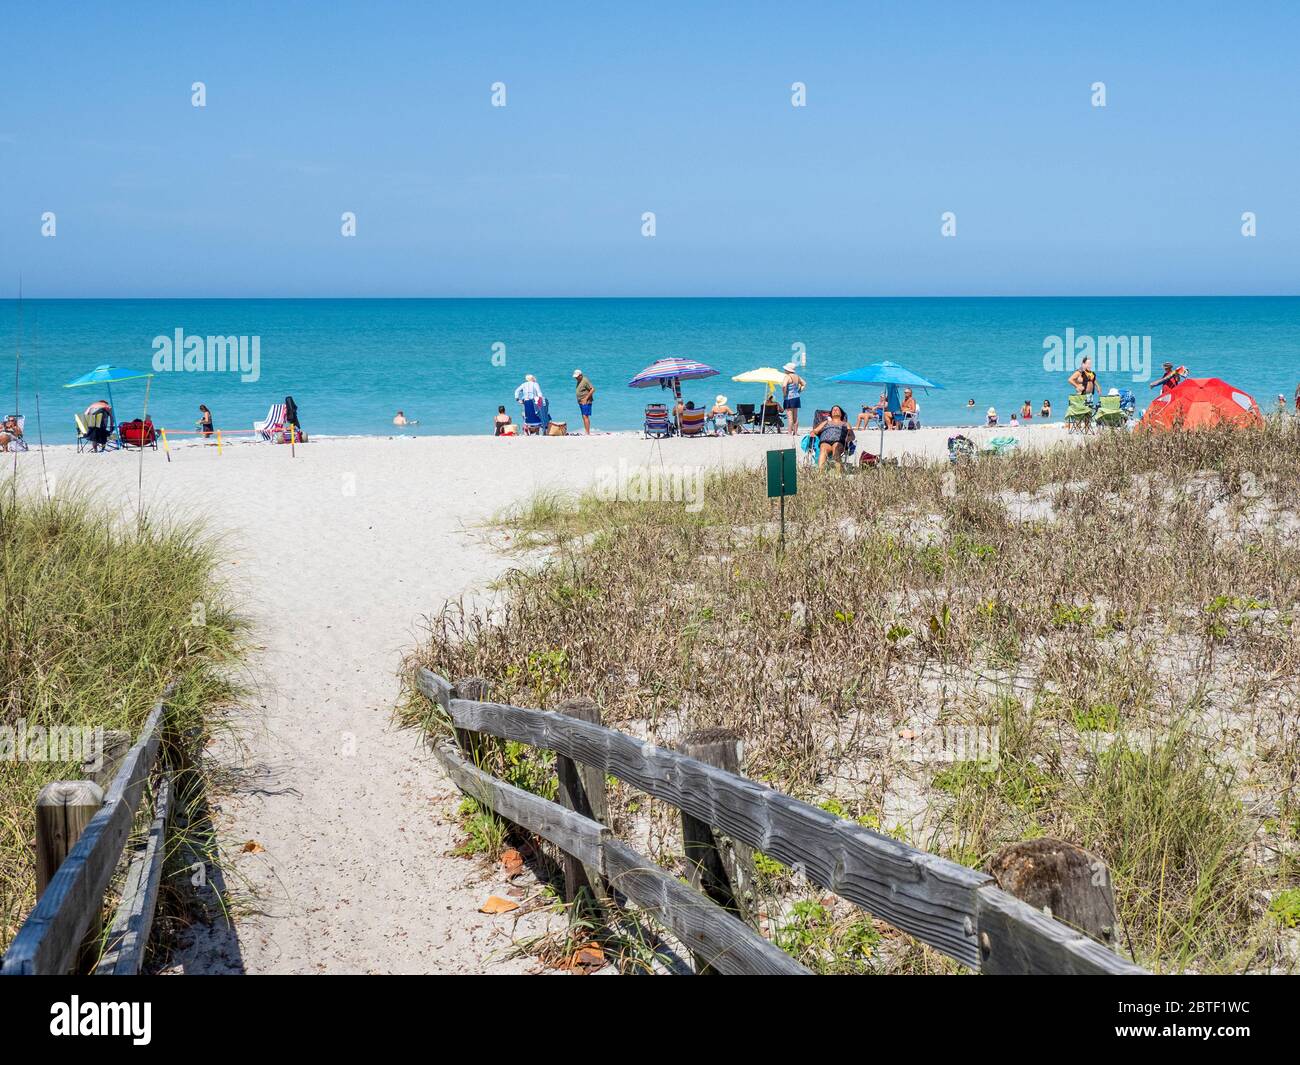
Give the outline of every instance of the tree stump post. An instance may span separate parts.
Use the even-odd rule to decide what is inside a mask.
[[[1108,947],[1114,947],[1117,937],[1117,922],[1112,884],[1108,868],[1101,859],[1073,844],[1049,837],[1007,845],[990,861],[988,870],[1002,890]]]

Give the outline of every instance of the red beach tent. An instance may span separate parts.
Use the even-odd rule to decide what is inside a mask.
[[[1139,424],[1139,428],[1153,430],[1202,428],[1223,424],[1246,427],[1264,425],[1264,416],[1253,397],[1218,378],[1188,379],[1153,400]]]

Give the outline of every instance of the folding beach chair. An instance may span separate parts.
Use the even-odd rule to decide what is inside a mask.
[[[1096,416],[1097,425],[1112,428],[1123,428],[1127,421],[1127,415],[1122,408],[1122,398],[1118,395],[1101,397],[1099,409]]]
[[[6,447],[10,451],[24,452],[29,450],[28,446],[23,435],[17,435],[23,433],[25,426],[25,416],[15,414],[11,416],[16,423],[19,434],[9,434],[10,438]],[[0,428],[0,432],[4,432],[3,428]]]
[[[87,445],[91,443],[89,436],[88,428],[81,414],[74,414],[77,435],[76,440],[76,452],[81,453]]]
[[[695,410],[687,409],[681,412],[679,432],[682,437],[697,437],[706,435],[705,433],[707,412],[702,409]]]
[[[123,449],[133,447],[142,449],[149,448],[157,450],[157,435],[154,425],[151,420],[135,419],[118,425],[117,429],[119,446]]]
[[[753,428],[758,424],[758,420],[755,409],[755,404],[749,403],[738,403],[736,407],[737,413],[737,423],[742,431]]]
[[[769,404],[763,404],[758,414],[757,419],[760,432],[766,432],[769,427],[779,431],[785,428],[784,418],[779,408]]]
[[[285,406],[282,402],[272,405],[265,419],[260,422],[254,423],[253,430],[261,435],[263,439],[269,442],[274,442],[278,434],[283,434],[285,427]]]
[[[1093,410],[1086,395],[1073,394],[1068,397],[1068,406],[1064,419],[1070,432],[1083,432],[1088,433],[1093,431]]]
[[[666,405],[661,404],[648,404],[645,409],[644,431],[646,438],[665,438],[672,435],[673,429]]]

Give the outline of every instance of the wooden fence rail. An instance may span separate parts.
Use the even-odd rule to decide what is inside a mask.
[[[417,688],[447,712],[464,751],[478,751],[477,733],[532,745],[621,779],[703,823],[798,870],[812,881],[973,969],[985,973],[1141,974],[1145,971],[1100,944],[999,889],[991,876],[884,836],[739,775],[577,717],[460,697],[462,693],[444,678],[424,668],[416,673]],[[584,864],[598,866],[613,883],[621,872],[640,882],[625,894],[655,913],[697,951],[697,959],[721,972],[792,972],[776,968],[776,948],[722,908],[614,840],[603,825],[491,777],[448,748],[440,747],[437,755],[463,789],[504,817],[548,840]],[[745,938],[722,917],[745,930]]]
[[[121,858],[157,758],[167,724],[165,708],[175,686],[169,685],[149,714],[137,740],[122,757],[100,806],[74,839],[66,840],[70,848],[50,876],[34,907],[5,953],[0,975],[62,974],[84,966],[83,943],[88,933],[98,929],[103,900]],[[172,780],[165,776],[157,791],[148,841],[129,866],[126,886],[109,933],[108,949],[94,970],[98,974],[130,975],[140,971],[157,896],[170,812],[173,806]],[[46,788],[69,788],[71,782],[61,782]],[[100,754],[116,760],[117,754],[106,749]],[[97,784],[81,782],[98,792]],[[96,962],[97,948],[89,961]]]

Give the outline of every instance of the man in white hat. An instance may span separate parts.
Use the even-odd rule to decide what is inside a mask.
[[[584,432],[589,436],[591,431],[590,420],[595,389],[587,376],[579,369],[575,369],[572,375],[575,381],[576,396],[584,426]]]
[[[789,433],[793,436],[797,434],[801,392],[806,388],[806,382],[797,372],[797,368],[795,362],[787,362],[783,368],[785,372],[783,383],[783,407],[786,412]]]

